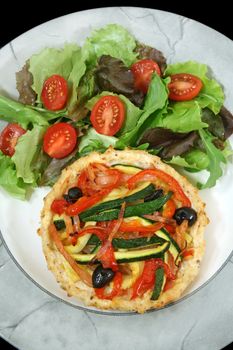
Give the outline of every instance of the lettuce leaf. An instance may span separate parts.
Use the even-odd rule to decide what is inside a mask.
[[[209,126],[207,124],[201,121],[201,109],[197,101],[193,100],[190,101],[180,102],[171,104],[168,108],[168,112],[164,114],[164,111],[155,117],[151,123],[151,127],[161,127],[169,129],[175,132],[179,132],[184,133],[189,132],[194,130],[198,130]]]
[[[26,196],[28,187],[27,185],[23,183],[22,179],[18,179],[16,172],[15,165],[11,158],[5,155],[0,151],[0,186],[4,188],[10,194],[16,198],[24,200]]]
[[[87,38],[84,44],[82,51],[88,65],[95,66],[99,57],[103,55],[109,55],[113,57],[121,59],[125,64],[126,66],[130,66],[136,59],[137,55],[134,51],[136,44],[135,38],[124,28],[117,24],[109,24],[104,27],[100,29],[96,30],[92,32],[90,37]]]
[[[49,126],[48,121],[52,115],[57,117],[57,113],[49,112],[42,113],[31,107],[18,102],[4,96],[0,96],[0,119],[6,121],[10,123],[19,123],[22,127],[26,129],[30,123],[37,124],[41,126]]]
[[[119,142],[119,146],[123,144],[126,146],[131,145],[129,146],[134,146],[137,142],[147,126],[146,122],[149,116],[156,111],[159,111],[166,107],[167,105],[168,94],[167,85],[170,80],[170,78],[163,80],[156,74],[154,74],[151,81],[148,92],[146,96],[143,111],[137,122],[137,123],[133,129],[123,134],[120,138]],[[118,143],[116,146],[117,147]]]
[[[40,53],[34,55],[30,58],[29,65],[30,63],[29,70],[33,76],[33,82],[32,89],[37,93],[39,102],[44,81],[49,77],[54,74],[58,74],[65,78],[68,82],[70,90],[71,91],[67,105],[69,112],[72,112],[76,104],[77,100],[77,90],[80,80],[84,74],[86,69],[85,61],[82,52],[81,48],[75,44],[66,44],[63,49],[47,48],[43,49]]]
[[[193,61],[187,61],[187,62],[172,64],[168,66],[165,72],[166,75],[169,75],[183,73],[188,73],[197,76],[201,79],[203,83],[203,87],[198,96],[193,100],[198,102],[199,106],[202,108],[208,107],[210,109],[216,114],[218,114],[224,102],[224,94],[222,89],[219,83],[214,79],[209,79],[207,75],[208,71],[207,65],[203,64]]]
[[[202,151],[197,149],[193,149],[185,154],[184,156],[173,156],[171,160],[167,161],[166,162],[170,164],[179,166],[184,168],[187,170],[192,170],[200,171],[205,169],[208,168],[209,164],[209,158],[206,153],[202,152]]]
[[[95,96],[87,102],[86,106],[90,111],[98,100],[102,97],[108,95],[117,96],[124,102],[126,114],[124,123],[117,135],[118,137],[131,130],[136,126],[138,120],[143,112],[143,111],[134,105],[128,98],[123,95],[118,95],[111,92],[105,91],[104,91],[100,94]]]
[[[109,146],[113,146],[114,147],[117,141],[117,138],[112,136],[108,136],[97,133],[95,129],[93,128],[89,128],[87,132],[84,136],[83,135],[79,144],[79,156],[82,156],[87,154],[91,152],[92,151],[102,151],[106,150]]]
[[[206,183],[204,184],[198,184],[198,187],[201,189],[209,188],[215,186],[217,179],[221,177],[222,176],[222,172],[221,163],[225,163],[228,161],[227,160],[222,152],[217,148],[216,148],[212,142],[214,138],[213,137],[208,131],[204,130],[199,130],[199,134],[205,148],[207,154],[209,158],[209,165],[207,169],[209,172],[209,177]]]
[[[12,159],[16,166],[16,173],[18,178],[22,178],[25,183],[31,184],[35,186],[41,170],[37,161],[37,158],[40,152],[43,138],[46,128],[39,126],[34,126],[33,130],[28,130],[25,134],[20,137],[15,148],[15,152]]]

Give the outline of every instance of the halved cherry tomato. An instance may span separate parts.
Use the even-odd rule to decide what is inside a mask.
[[[175,198],[182,203],[183,206],[191,207],[191,203],[188,197],[186,196],[178,182],[170,175],[161,170],[157,169],[147,169],[139,172],[131,177],[127,182],[129,189],[130,189],[134,188],[137,183],[141,181],[150,181],[148,180],[154,181],[158,179],[162,181],[167,185],[168,185],[171,191],[173,191],[174,195]]]
[[[182,73],[169,76],[171,77],[171,81],[168,86],[169,90],[169,97],[171,100],[178,101],[183,101],[190,100],[197,96],[202,88],[203,84],[201,80],[197,77],[191,74]]]
[[[122,275],[118,270],[115,275],[113,279],[113,287],[111,292],[107,294],[105,294],[105,287],[101,288],[96,288],[95,291],[96,294],[99,299],[104,299],[111,300],[116,296],[118,296],[121,292],[122,279]]]
[[[134,84],[136,89],[140,90],[141,91],[145,94],[146,94],[152,77],[152,75],[155,71],[159,76],[161,76],[161,72],[158,64],[154,61],[150,59],[144,59],[135,63],[131,66],[131,70],[134,76],[135,83]]]
[[[65,212],[66,208],[70,205],[69,204],[65,199],[57,199],[53,200],[53,201],[51,205],[51,211],[59,215],[60,215]]]
[[[49,110],[56,111],[61,109],[65,107],[67,101],[68,95],[68,86],[67,82],[62,76],[58,75],[52,75],[44,82],[41,95],[41,99],[45,107]]]
[[[48,154],[50,157],[59,159],[67,156],[73,151],[75,147],[77,142],[77,138],[78,134],[75,128],[69,124],[61,122],[53,125],[48,128],[44,136],[43,145],[44,152]]]
[[[106,135],[111,136],[115,135],[120,129],[124,121],[125,117],[125,107],[122,101],[116,96],[107,95],[100,98],[94,106],[92,110],[90,119],[93,126],[98,133]]]
[[[174,217],[173,216],[175,213],[176,207],[175,202],[171,199],[169,199],[165,204],[163,208],[163,212],[162,213],[163,217],[170,219]]]
[[[6,155],[12,157],[15,152],[15,147],[17,143],[19,137],[26,133],[26,130],[16,123],[11,123],[6,126],[2,131],[0,135],[0,150]]]

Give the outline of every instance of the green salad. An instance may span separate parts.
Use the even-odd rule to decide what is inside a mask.
[[[195,61],[181,62],[167,65],[166,59],[161,51],[137,41],[135,37],[124,28],[116,24],[110,24],[100,29],[96,30],[87,38],[82,47],[75,43],[66,43],[63,48],[46,48],[30,57],[20,71],[16,73],[16,84],[19,95],[18,101],[0,95],[0,119],[9,123],[0,133],[0,186],[18,199],[26,199],[34,187],[54,184],[63,169],[77,159],[94,151],[104,152],[110,145],[119,150],[128,147],[146,150],[161,157],[165,162],[191,172],[208,171],[209,175],[205,183],[197,183],[199,188],[209,188],[215,185],[218,178],[222,176],[222,167],[232,153],[228,139],[233,131],[233,116],[224,106],[224,93],[220,84],[209,76],[207,65]]]

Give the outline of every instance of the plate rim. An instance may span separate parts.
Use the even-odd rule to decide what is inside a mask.
[[[124,10],[130,9],[147,10],[159,12],[165,14],[170,14],[181,18],[185,18],[214,32],[233,43],[233,40],[226,35],[218,31],[210,26],[199,21],[174,12],[167,11],[159,9],[147,7],[133,6],[114,6],[110,7],[104,6],[69,13],[51,19],[41,23],[31,28],[15,37],[8,42],[4,46],[0,47],[0,52],[7,48],[13,42],[31,31],[40,27],[48,23],[73,15],[88,12],[93,12],[97,10],[102,10],[117,9]],[[30,281],[41,290],[48,295],[57,300],[76,309],[96,314],[110,316],[125,316],[142,315],[138,313],[133,311],[132,312],[118,311],[108,311],[89,308],[88,306],[76,305],[54,294],[48,290],[44,287],[32,277],[29,274],[20,264],[14,256],[7,244],[2,233],[0,228],[0,238],[6,251],[17,267],[27,278]],[[233,248],[231,252],[223,263],[213,275],[201,285],[197,288],[191,292],[175,301],[157,309],[151,309],[146,311],[145,314],[154,312],[162,310],[168,308],[181,302],[189,298],[198,292],[209,284],[225,267],[233,256]]]

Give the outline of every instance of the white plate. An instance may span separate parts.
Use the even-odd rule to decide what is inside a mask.
[[[72,14],[47,22],[25,33],[4,47],[0,52],[0,91],[17,99],[17,93],[15,87],[15,72],[20,69],[32,54],[46,47],[56,47],[61,46],[66,42],[77,42],[81,45],[92,29],[101,27],[108,23],[119,23],[127,28],[141,41],[162,50],[169,62],[193,60],[208,64],[214,76],[224,87],[226,98],[226,106],[233,112],[233,93],[232,89],[233,73],[233,46],[232,41],[219,33],[199,23],[177,15],[156,10],[126,7],[124,8],[106,8],[90,10]],[[60,288],[52,274],[48,271],[42,252],[40,238],[37,234],[40,218],[40,211],[43,204],[42,200],[49,188],[35,190],[29,202],[23,202],[12,198],[4,191],[0,189],[0,226],[4,242],[18,266],[40,287],[47,292],[76,307],[82,308],[85,306],[74,298],[67,297],[65,292]],[[199,276],[186,293],[185,297],[190,296],[219,272],[231,255],[233,244],[232,226],[233,164],[228,164],[223,176],[214,188],[201,191],[201,196],[207,204],[207,213],[210,219],[210,223],[205,233],[206,243],[206,251]],[[86,308],[95,312],[95,308]]]

